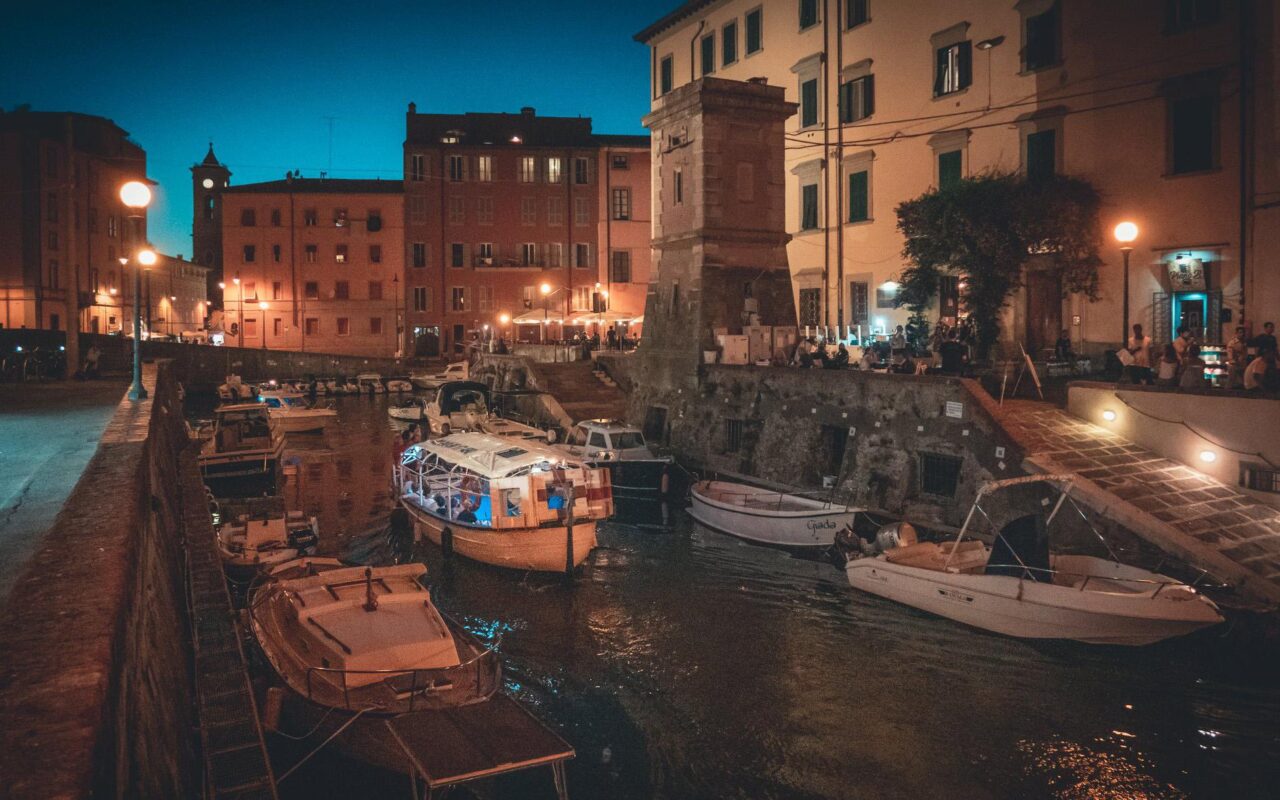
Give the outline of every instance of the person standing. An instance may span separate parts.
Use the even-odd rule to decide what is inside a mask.
[[[1182,370],[1178,384],[1180,389],[1199,389],[1205,387],[1204,376],[1205,363],[1200,357],[1200,346],[1192,342],[1187,348],[1185,361],[1182,365]]]
[[[1243,376],[1248,360],[1248,346],[1244,327],[1236,327],[1234,337],[1227,343],[1228,376],[1227,389],[1239,389],[1243,387]]]
[[[891,348],[895,351],[905,348],[907,344],[907,339],[903,325],[898,325],[895,331],[892,335],[890,341]]]
[[[1263,333],[1257,335],[1250,341],[1250,346],[1254,347],[1259,355],[1269,351],[1273,354],[1277,352],[1277,339],[1275,335],[1275,326],[1273,322],[1266,322],[1263,326]]]
[[[1150,385],[1152,381],[1150,352],[1152,343],[1151,338],[1145,335],[1141,324],[1134,324],[1132,328],[1133,334],[1130,338],[1127,348],[1132,357],[1132,363],[1126,368],[1129,373],[1131,382],[1136,383],[1144,383]]]
[[[1166,344],[1156,367],[1156,375],[1155,384],[1159,386],[1178,386],[1178,378],[1179,362],[1177,354],[1172,344]]]
[[[1177,331],[1177,335],[1172,344],[1178,357],[1179,363],[1185,365],[1188,359],[1188,353],[1189,349],[1194,343],[1194,339],[1188,326],[1183,325],[1178,327]]]

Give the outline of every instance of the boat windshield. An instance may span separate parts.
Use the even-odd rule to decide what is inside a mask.
[[[264,397],[263,402],[270,408],[277,409],[282,407],[283,404],[281,399],[277,397]]]
[[[298,409],[305,409],[308,407],[306,401],[300,397],[285,397],[280,399],[287,407]]]
[[[611,436],[614,448],[619,450],[626,449],[642,448],[647,446],[643,436],[640,432],[628,432],[614,432]]]

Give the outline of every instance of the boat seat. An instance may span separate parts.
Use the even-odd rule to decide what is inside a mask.
[[[885,551],[885,559],[891,563],[923,569],[941,571],[945,568],[954,572],[969,572],[985,565],[987,558],[986,550],[982,542],[975,540],[965,540],[960,543],[952,557],[951,552],[954,543],[921,542]],[[950,555],[951,559],[949,566],[947,560]]]

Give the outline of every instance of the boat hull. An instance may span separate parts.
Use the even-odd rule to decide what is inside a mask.
[[[269,451],[255,451],[246,453],[201,455],[198,460],[202,476],[207,480],[256,477],[271,478],[277,474],[282,450],[282,446]]]
[[[389,416],[395,419],[419,422],[427,418],[423,411],[418,405],[411,407],[392,407],[388,409]]]
[[[1190,633],[1221,621],[1221,617],[1208,600],[1199,596],[1182,600],[1163,600],[1140,594],[1094,592],[1007,576],[955,574],[895,564],[880,557],[854,559],[845,567],[851,586],[884,598],[984,630],[1020,638],[1073,640],[1086,643],[1139,646]]]
[[[515,570],[563,573],[566,569],[566,554],[568,550],[568,532],[564,526],[498,530],[475,528],[438,518],[407,502],[401,501],[413,520],[416,539],[425,538],[444,548],[444,530],[450,531],[450,548],[458,555],[483,563]],[[573,525],[572,565],[575,569],[584,562],[596,545],[596,525],[594,520],[582,520]]]
[[[755,543],[791,549],[817,550],[832,547],[836,533],[847,524],[852,523],[857,510],[836,508],[801,512],[767,513],[753,509],[739,508],[715,500],[705,495],[695,486],[691,491],[692,502],[688,512],[695,520],[706,527]]]
[[[325,429],[327,425],[336,419],[336,414],[291,414],[287,415],[273,415],[272,420],[283,433],[298,433],[319,431]]]
[[[642,499],[655,499],[667,493],[669,460],[661,459],[622,459],[603,461],[586,461],[587,466],[594,468],[603,468],[609,471],[612,490],[615,496]]]

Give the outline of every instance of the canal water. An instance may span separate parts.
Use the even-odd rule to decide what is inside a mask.
[[[667,528],[610,522],[599,531],[600,546],[571,586],[558,578],[522,576],[458,560],[444,563],[437,548],[420,544],[410,555],[429,564],[429,582],[437,603],[502,653],[508,691],[558,731],[578,752],[568,768],[570,796],[579,800],[599,798],[1219,798],[1280,797],[1280,670],[1216,631],[1141,649],[1031,643],[990,635],[852,591],[841,572],[828,563],[799,559],[703,529],[674,508]],[[320,517],[322,552],[373,563],[393,557],[386,538],[391,444],[401,425],[386,415],[387,398],[337,398],[341,423],[324,435],[291,436],[286,502]],[[408,781],[323,753],[280,786],[286,798],[408,797]],[[498,797],[554,797],[548,769],[499,783]],[[284,768],[301,752],[277,746],[272,754]],[[639,514],[647,524],[661,519],[663,510],[650,506]]]

